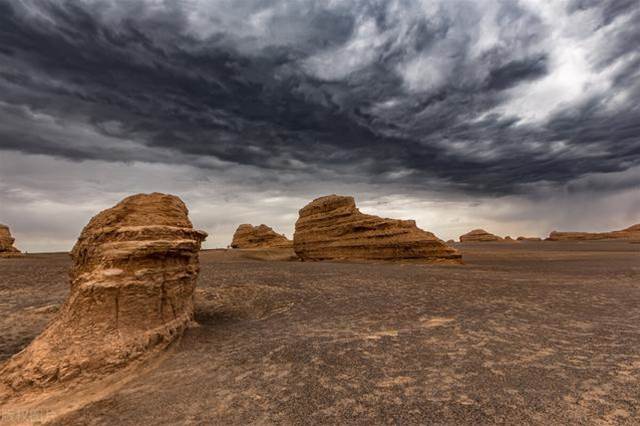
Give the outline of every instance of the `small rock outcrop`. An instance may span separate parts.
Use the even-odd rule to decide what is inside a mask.
[[[30,389],[36,390],[67,381],[90,382],[142,358],[147,354],[164,348],[177,338],[192,321],[194,291],[199,270],[198,251],[207,234],[194,229],[188,217],[188,209],[178,197],[158,193],[129,196],[112,208],[103,211],[91,219],[82,232],[71,253],[73,262],[70,274],[70,294],[55,318],[39,336],[25,349],[12,357],[0,370],[0,402],[4,393],[19,393]]]
[[[505,241],[501,237],[497,236],[486,231],[482,229],[476,229],[471,231],[466,234],[460,236],[460,242],[496,242]]]
[[[0,256],[12,256],[19,255],[20,251],[14,245],[15,240],[11,234],[8,226],[0,224]]]
[[[428,262],[444,262],[457,263],[461,262],[461,256],[457,250],[448,246],[434,235],[418,228],[413,220],[404,220],[388,219],[361,213],[357,208],[353,197],[330,195],[314,200],[299,211],[299,217],[295,225],[294,250],[301,259],[307,261],[338,260],[379,260],[390,261],[413,260]]]
[[[579,232],[566,232],[552,231],[546,240],[551,241],[581,241],[604,240],[625,240],[636,241],[640,240],[640,224],[636,224],[622,230],[601,233]]]
[[[284,235],[276,233],[272,228],[266,225],[262,224],[258,226],[253,226],[250,224],[242,224],[235,231],[231,245],[232,248],[241,249],[272,248],[290,248],[293,246],[293,242],[285,237]]]
[[[519,236],[518,238],[517,236],[517,241],[542,241],[542,239],[538,237],[531,237]]]

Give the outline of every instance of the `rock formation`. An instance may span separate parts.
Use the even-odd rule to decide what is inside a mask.
[[[517,236],[517,241],[541,241],[542,239],[538,237],[529,237],[519,236],[518,238]]]
[[[490,233],[482,229],[475,229],[466,234],[460,236],[460,242],[491,242],[502,241],[504,240],[500,237]]]
[[[515,240],[510,236],[505,236],[504,239],[505,242],[514,242]]]
[[[552,231],[546,240],[551,241],[579,241],[602,240],[631,240],[635,241],[640,240],[640,224],[636,224],[622,230],[616,231],[598,233],[582,232],[566,232]]]
[[[192,321],[194,291],[199,270],[198,251],[207,233],[193,229],[184,203],[176,196],[154,193],[129,196],[112,208],[103,211],[94,217],[83,230],[71,253],[73,262],[70,274],[70,294],[53,321],[27,348],[12,357],[0,370],[0,401],[3,394],[41,389],[62,382],[74,381],[83,382],[96,380],[154,351],[164,348],[177,338]]]
[[[292,248],[293,242],[285,237],[286,236],[277,233],[270,227],[263,224],[257,226],[253,226],[249,224],[242,224],[235,231],[231,245],[232,248],[244,249],[267,248]]]
[[[8,226],[0,224],[0,256],[11,256],[20,254],[19,250],[13,246],[15,240],[11,234]]]
[[[318,261],[327,260],[417,260],[427,262],[445,262],[460,263],[461,255],[431,233],[419,229],[413,220],[403,220],[387,219],[361,213],[356,207],[354,197],[331,195],[314,200],[299,211],[299,217],[295,225],[294,250],[302,260]]]

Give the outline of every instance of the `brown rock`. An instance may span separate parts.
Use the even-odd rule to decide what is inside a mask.
[[[13,393],[40,389],[68,380],[93,381],[157,350],[163,349],[180,335],[193,319],[193,295],[199,270],[198,251],[207,233],[193,229],[186,206],[178,197],[157,193],[136,195],[126,198],[115,206],[96,215],[83,230],[71,253],[73,264],[70,273],[70,294],[56,317],[41,334],[25,349],[11,358],[0,370],[0,401],[4,390]]]
[[[500,237],[490,233],[482,229],[475,229],[466,234],[460,236],[460,242],[491,242],[502,241],[504,240]]]
[[[614,240],[618,239],[625,240],[631,240],[635,241],[640,240],[640,224],[635,224],[623,230],[599,233],[579,232],[565,232],[553,231],[546,240],[551,241],[580,241],[603,240]]]
[[[299,218],[295,224],[294,249],[297,255],[303,260],[319,261],[324,260],[416,260],[428,262],[447,262],[460,263],[461,255],[431,233],[419,229],[413,220],[405,220],[387,219],[361,213],[356,207],[354,197],[330,195],[313,201],[299,211]]]
[[[263,224],[257,226],[253,226],[249,224],[242,224],[235,231],[231,245],[232,248],[245,249],[268,248],[290,248],[293,246],[293,242],[285,237],[284,235],[276,233],[272,228]]]
[[[0,224],[0,256],[10,256],[20,254],[20,251],[13,245],[15,241],[11,234],[8,226]]]
[[[519,236],[518,238],[517,236],[517,241],[541,241],[542,239],[538,237],[529,237]]]
[[[511,242],[516,241],[510,236],[505,236],[504,239],[505,242]]]

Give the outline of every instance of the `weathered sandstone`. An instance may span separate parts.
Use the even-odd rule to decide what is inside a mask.
[[[502,241],[504,240],[500,237],[490,233],[482,229],[475,229],[466,234],[460,236],[460,242],[487,242]]]
[[[193,295],[199,270],[198,251],[207,233],[193,229],[186,206],[178,197],[158,193],[129,196],[112,208],[103,211],[94,217],[83,230],[71,253],[73,262],[70,274],[70,294],[55,318],[39,336],[25,349],[12,357],[0,370],[0,400],[9,393],[17,393],[30,389],[38,390],[68,380],[93,381],[151,353],[164,348],[177,338],[193,320]]]
[[[551,241],[579,241],[602,240],[613,240],[617,239],[626,240],[631,240],[635,241],[640,240],[640,224],[635,224],[623,230],[599,233],[581,232],[565,232],[553,231],[546,240]]]
[[[269,226],[262,224],[258,226],[253,226],[249,224],[242,224],[235,231],[231,245],[232,248],[246,249],[267,248],[292,248],[293,242],[285,237],[286,236],[277,233]]]
[[[8,226],[0,224],[0,256],[8,256],[17,255],[21,252],[13,245],[15,241],[11,234]]]
[[[328,260],[416,260],[428,262],[448,262],[459,263],[462,257],[457,250],[448,246],[434,235],[418,228],[413,220],[404,220],[388,219],[361,213],[357,208],[353,197],[333,195],[329,195],[313,201],[299,211],[299,218],[295,224],[294,251],[303,260],[317,261]]]

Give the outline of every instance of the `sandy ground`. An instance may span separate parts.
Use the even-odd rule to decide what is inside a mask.
[[[521,243],[485,243],[460,245],[466,264],[461,266],[279,262],[246,258],[237,252],[205,251],[201,254],[202,269],[196,298],[198,327],[192,328],[157,366],[137,375],[113,393],[55,420],[53,424],[67,425],[270,424],[640,424],[640,244],[605,242],[579,243]],[[67,272],[70,262],[66,254],[47,254],[0,260],[0,363],[21,349],[43,329],[67,294]],[[4,413],[4,420],[36,421],[43,413]]]

